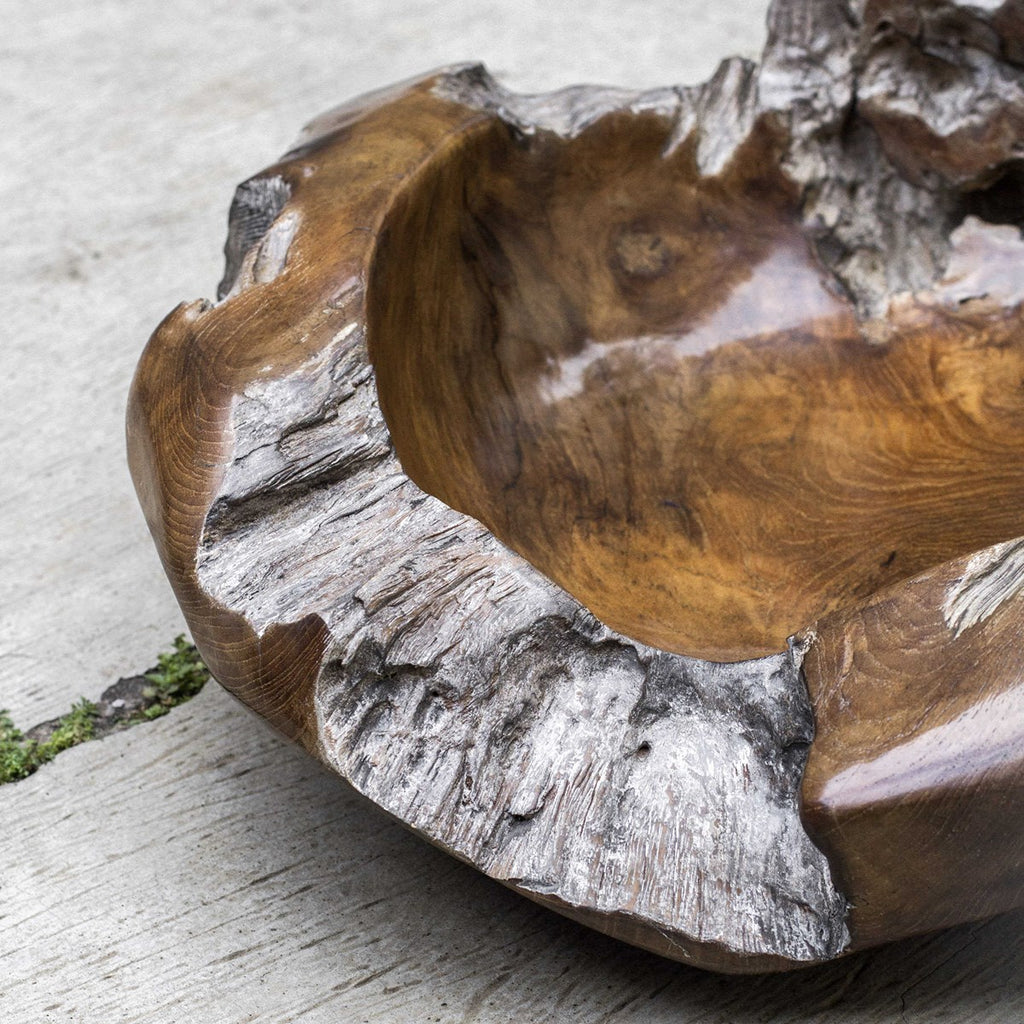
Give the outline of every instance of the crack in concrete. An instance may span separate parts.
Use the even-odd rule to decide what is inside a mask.
[[[17,729],[4,711],[0,711],[0,785],[21,781],[67,749],[158,718],[198,694],[211,676],[194,647],[179,636],[174,642],[174,653],[159,655],[157,664],[143,673],[121,678],[104,690],[96,703],[82,698],[66,714],[43,721],[24,731]],[[58,743],[52,751],[46,749],[67,726],[72,717],[86,726],[66,742]],[[13,753],[18,761],[10,760]]]

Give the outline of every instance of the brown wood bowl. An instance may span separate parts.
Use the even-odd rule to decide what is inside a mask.
[[[238,189],[222,301],[179,306],[158,329],[141,359],[128,410],[130,466],[152,531],[197,643],[219,681],[398,819],[498,880],[602,930],[675,958],[725,970],[777,970],[1024,904],[1024,646],[1024,503],[1024,341],[1019,301],[964,297],[969,275],[1020,258],[1008,231],[969,219],[954,238],[954,261],[974,268],[892,301],[883,317],[864,314],[825,265],[784,162],[789,139],[772,117],[751,117],[725,157],[708,157],[684,94],[583,90],[530,99],[504,93],[477,68],[457,68],[349,105],[314,123],[298,148]]]

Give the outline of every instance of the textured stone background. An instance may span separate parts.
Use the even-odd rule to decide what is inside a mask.
[[[0,283],[4,363],[0,391],[0,702],[26,727],[148,665],[182,625],[132,495],[123,457],[123,407],[134,362],[152,327],[180,300],[213,295],[232,187],[284,151],[305,120],[345,98],[455,60],[482,59],[508,86],[535,91],[587,80],[648,87],[704,79],[727,53],[756,54],[763,40],[763,0],[711,5],[697,0],[402,2],[254,4],[161,0],[59,0],[35,6],[0,0]],[[734,980],[704,974],[620,946],[535,907],[417,841],[346,790],[211,685],[197,700],[154,724],[70,751],[27,781],[0,789],[0,1022],[401,1022],[594,1021],[715,1022],[1010,1021],[1024,1018],[1024,914],[903,944],[790,977]]]

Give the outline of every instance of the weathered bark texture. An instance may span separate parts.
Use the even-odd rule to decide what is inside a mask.
[[[237,191],[219,302],[182,305],[161,324],[142,357],[129,408],[129,456],[140,499],[196,641],[218,679],[387,811],[445,849],[532,897],[623,939],[702,966],[739,971],[779,969],[1024,903],[1021,568],[1024,419],[1019,152],[1024,21],[1017,5],[777,3],[762,64],[729,60],[705,86],[636,93],[586,87],[531,98],[506,93],[478,67],[459,67],[356,101],[313,122],[293,151]]]

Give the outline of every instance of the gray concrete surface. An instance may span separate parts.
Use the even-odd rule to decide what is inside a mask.
[[[455,60],[482,59],[511,87],[536,91],[582,80],[644,86],[702,79],[727,52],[757,53],[763,34],[764,0],[714,6],[693,0],[558,2],[241,3],[158,0],[59,0],[34,6],[0,0],[0,306],[5,362],[0,381],[0,701],[24,726],[61,712],[77,695],[95,696],[118,676],[142,670],[183,626],[136,508],[123,460],[123,406],[134,362],[150,330],[179,300],[212,295],[220,273],[226,210],[235,183],[271,161],[313,114],[360,92]],[[0,788],[0,1022],[183,1022],[628,1021],[719,1022],[1008,1021],[1024,1019],[1024,916],[1017,915],[883,950],[789,978],[729,980],[688,970],[598,937],[518,898],[412,838],[279,740],[215,686],[152,725],[69,751],[27,781]]]
[[[51,1022],[198,1024],[350,1024],[598,1024],[862,1024],[866,1022],[1011,1024],[1024,1019],[1022,915],[897,945],[790,976],[731,978],[701,972],[628,948],[535,906],[416,839],[237,708],[221,689],[209,686],[192,704],[149,726],[70,750],[34,776],[0,792],[0,811],[6,835],[0,861],[0,1020],[8,1024]]]

